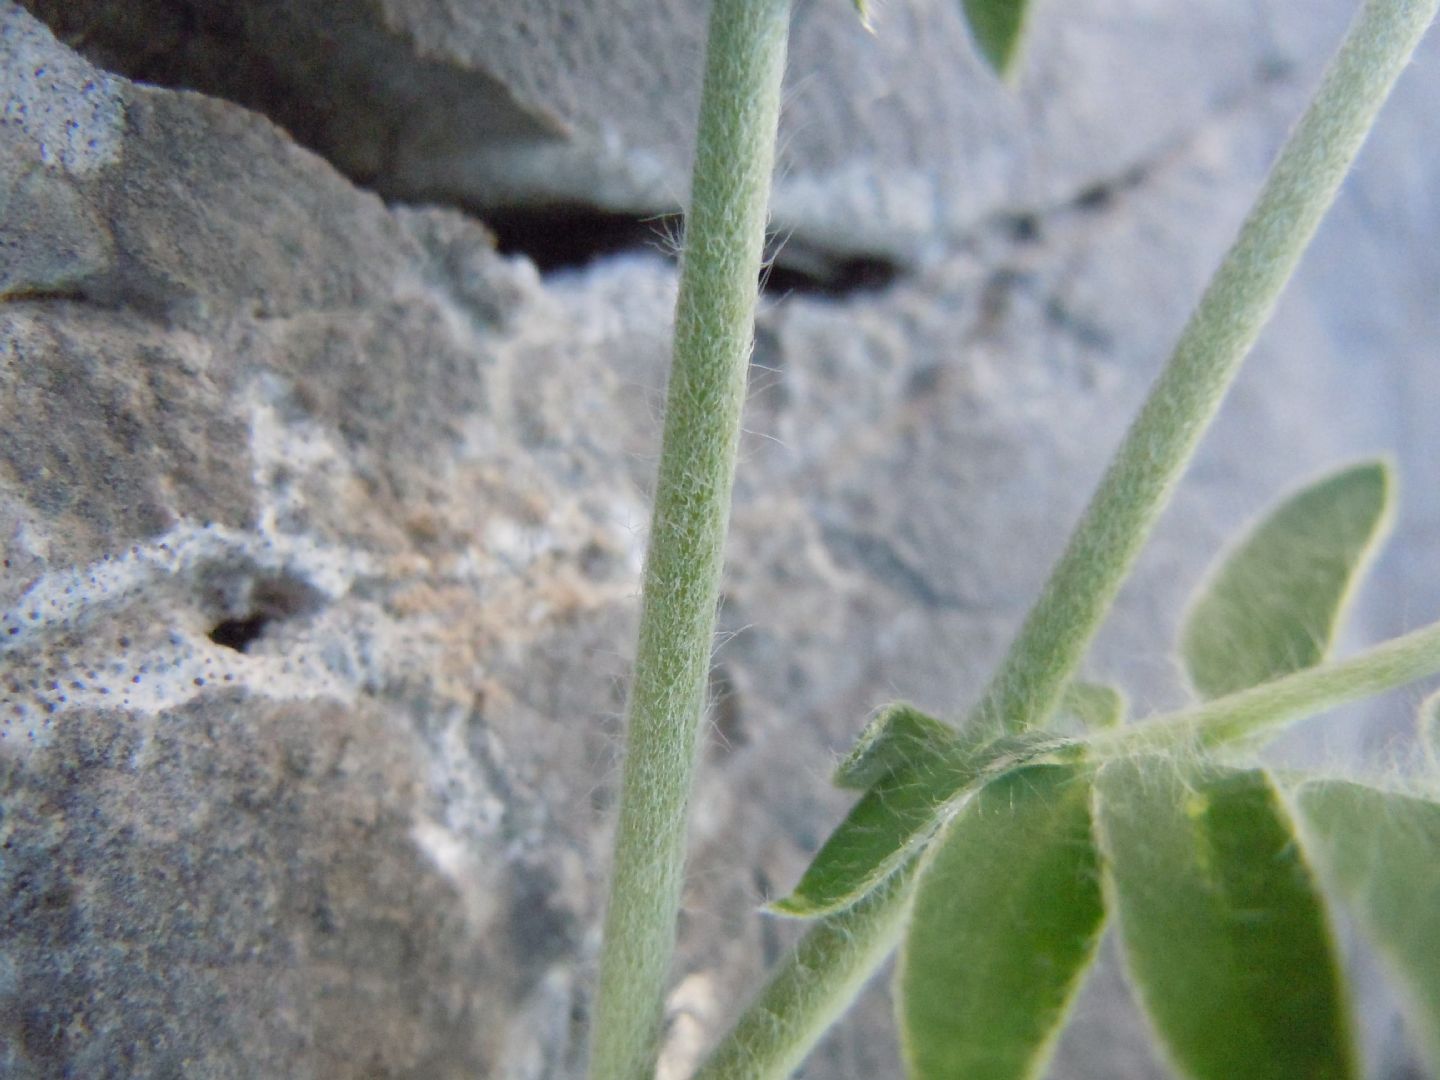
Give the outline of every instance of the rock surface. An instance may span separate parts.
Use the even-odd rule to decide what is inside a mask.
[[[111,68],[144,80],[205,90],[261,109],[352,176],[392,197],[463,202],[479,208],[568,202],[645,213],[677,208],[686,190],[706,4],[701,0],[636,3],[629,0],[368,0],[337,7],[321,0],[26,0],[67,39]],[[875,35],[864,32],[848,0],[802,0],[796,5],[776,219],[800,241],[831,252],[867,251],[908,258],[1015,206],[1043,207],[1138,177],[1212,117],[1278,82],[1306,81],[1338,36],[1353,5],[1342,0],[1297,5],[1287,0],[1203,5],[1104,0],[1049,4],[1034,21],[1028,67],[1013,94],[984,72],[969,46],[958,0],[880,4]]]
[[[660,256],[633,253],[542,279],[525,259],[498,257],[483,226],[451,210],[388,207],[254,113],[215,98],[139,85],[91,66],[9,0],[0,0],[0,536],[0,889],[8,935],[0,955],[0,1071],[9,1076],[578,1077],[675,272]],[[695,842],[665,1068],[677,1077],[796,928],[755,915],[756,902],[787,887],[847,803],[825,776],[870,709],[898,694],[952,716],[971,700],[1016,624],[1262,173],[1348,5],[1242,5],[1117,12],[1079,4],[1042,30],[1018,106],[987,104],[949,7],[887,7],[876,44],[853,36],[844,4],[800,6],[785,219],[858,248],[910,246],[939,222],[955,230],[889,288],[838,298],[772,294],[761,316]],[[688,4],[618,19],[615,5],[524,6],[356,5],[326,53],[305,46],[312,5],[33,3],[71,39],[124,71],[224,93],[266,110],[349,174],[388,193],[488,204],[563,197],[643,209],[682,175],[698,17]],[[1168,642],[1181,604],[1220,540],[1286,485],[1359,452],[1394,452],[1406,487],[1397,537],[1354,624],[1357,643],[1433,619],[1440,608],[1440,488],[1435,487],[1440,199],[1434,41],[1407,80],[1095,653],[1093,673],[1126,681],[1142,711],[1179,699]],[[1052,1072],[1065,1078],[1162,1076],[1110,965],[1098,974]],[[841,1078],[898,1074],[881,988],[815,1055],[805,1075]],[[1366,997],[1370,1051],[1382,1076],[1404,1077],[1408,1059],[1383,1000]],[[517,163],[511,190],[477,164],[482,192],[453,180],[490,152]],[[841,47],[869,58],[829,83],[811,73]],[[1349,723],[1321,751],[1356,761],[1365,747]],[[1409,696],[1375,711],[1374,737],[1399,728]],[[308,129],[283,104],[330,88]],[[376,132],[434,106],[408,143]],[[1115,103],[1141,84],[1156,96],[1127,113]],[[486,101],[476,132],[447,122]],[[921,84],[918,47],[944,77]],[[1072,199],[1099,176],[1131,181]],[[1129,56],[1134,84],[1105,69]],[[861,90],[896,74],[887,96]]]

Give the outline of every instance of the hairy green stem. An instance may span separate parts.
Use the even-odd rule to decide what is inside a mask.
[[[838,915],[823,919],[808,931],[784,963],[776,971],[730,1034],[695,1075],[693,1080],[755,1080],[759,1078],[788,1076],[802,1061],[816,1041],[838,1019],[897,943],[906,918],[918,860],[913,860],[853,907]]]
[[[990,729],[1018,731],[1043,723],[1052,711],[1221,402],[1331,202],[1391,88],[1436,12],[1437,0],[1367,0],[1309,106],[1281,152],[1255,204],[1180,337],[1176,349],[1122,443],[1044,589],[976,710],[975,720]]]
[[[973,721],[993,730],[1023,730],[1043,722],[1053,709],[1243,360],[1259,333],[1395,81],[1435,15],[1440,0],[1367,0],[1326,72],[1316,96],[1285,145],[1255,205],[1189,321],[1170,360],[1124,440],[1056,568],[976,710]],[[843,1006],[842,998],[794,992],[805,981],[844,985],[846,998],[863,984],[865,971],[883,961],[898,936],[914,885],[908,876],[819,925],[780,965],[766,989],[719,1045],[699,1076],[775,1080],[786,1077]]]
[[[653,1075],[664,990],[671,962],[682,879],[688,805],[713,635],[768,208],[790,11],[790,0],[716,0],[712,6],[695,162],[676,314],[675,345],[644,585],[637,655],[627,715],[628,735],[596,1010],[592,1022],[590,1076],[595,1080],[648,1080]]]
[[[1160,716],[1132,727],[1099,733],[1087,740],[1093,753],[1103,758],[1145,749],[1160,750],[1182,748],[1210,749],[1260,738],[1320,712],[1377,694],[1440,672],[1440,622],[1392,640],[1347,659],[1322,664],[1170,714]]]

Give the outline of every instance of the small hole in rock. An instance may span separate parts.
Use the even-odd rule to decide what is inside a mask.
[[[208,636],[215,644],[247,653],[255,642],[275,623],[317,610],[322,597],[311,585],[297,577],[283,572],[256,572],[248,567],[218,563],[201,568],[199,583],[205,606],[217,621]]]
[[[210,640],[219,645],[245,653],[251,644],[260,637],[271,618],[263,613],[256,613],[242,618],[224,620],[217,624],[209,635]]]

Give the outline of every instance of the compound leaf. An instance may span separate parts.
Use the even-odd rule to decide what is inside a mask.
[[[1003,77],[1010,72],[1018,56],[1020,43],[1024,32],[1029,0],[962,0],[963,10],[978,48],[995,71]]]
[[[1317,781],[1300,786],[1296,798],[1302,822],[1323,875],[1350,907],[1404,985],[1408,1016],[1433,1069],[1440,1070],[1440,803],[1344,781]]]
[[[1042,765],[1014,771],[982,788],[955,818],[924,866],[896,979],[900,1030],[909,1076],[916,1080],[1017,1080],[1036,1075],[1047,1060],[1081,977],[1092,961],[1105,916],[1090,817],[1091,792],[1088,775],[1072,765]]]
[[[1202,697],[1210,698],[1242,690],[1321,662],[1328,653],[1348,599],[1388,523],[1392,499],[1390,469],[1383,461],[1366,461],[1333,473],[1291,495],[1262,519],[1218,565],[1192,605],[1181,635],[1181,653],[1191,681]]]
[[[1143,1005],[1179,1071],[1196,1080],[1338,1080],[1356,1075],[1347,1011],[1327,916],[1290,822],[1268,774],[1204,765],[1182,771],[1166,758],[1139,758],[1105,765],[1096,780],[1098,833],[1127,965]]]

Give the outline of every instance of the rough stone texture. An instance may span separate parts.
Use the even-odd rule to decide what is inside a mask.
[[[3,875],[5,958],[0,971],[0,1071],[9,1076],[543,1076],[572,1068],[576,968],[594,913],[605,758],[615,715],[642,503],[626,484],[626,429],[608,409],[618,378],[594,360],[578,371],[554,328],[570,324],[527,266],[498,261],[482,228],[447,211],[386,211],[260,117],[218,100],[136,87],[87,67],[11,6],[3,10],[5,258],[0,524],[4,536]],[[649,349],[658,359],[664,324],[655,316]],[[55,245],[51,222],[80,239]]]
[[[206,90],[262,109],[353,176],[392,197],[462,201],[478,208],[563,201],[648,213],[679,206],[685,193],[706,4],[701,0],[374,0],[337,6],[317,0],[25,0],[69,41],[103,63],[139,79]],[[1052,206],[1092,187],[1134,179],[1213,115],[1276,82],[1304,81],[1336,39],[1353,4],[1343,1],[1157,5],[1153,0],[1078,0],[1044,5],[1035,20],[1029,64],[1013,94],[986,73],[968,45],[958,0],[902,0],[879,6],[876,35],[863,31],[848,0],[798,0],[795,17],[776,220],[800,240],[823,249],[910,256],[1012,206]]]
[[[452,211],[387,208],[257,115],[209,97],[139,86],[91,67],[8,0],[0,0],[0,529],[0,903],[0,1071],[8,1076],[579,1077],[623,693],[675,274],[658,256],[628,255],[543,281],[525,260],[496,257],[484,228]],[[1269,21],[1292,75],[1255,80],[1254,5],[1051,11],[1022,94],[950,204],[874,178],[947,175],[928,154],[962,154],[932,133],[971,128],[954,109],[985,110],[948,6],[888,7],[869,63],[902,75],[890,99],[815,78],[817,40],[848,43],[852,30],[821,3],[799,7],[794,125],[788,199],[835,233],[906,236],[908,215],[1004,213],[944,246],[889,289],[835,300],[772,296],[761,317],[723,620],[665,1069],[677,1076],[797,928],[755,915],[756,901],[786,888],[847,802],[825,776],[870,709],[897,694],[957,714],[1002,649],[1250,195],[1348,5],[1274,5]],[[1436,435],[1440,177],[1424,151],[1437,140],[1435,42],[1408,78],[1095,653],[1092,673],[1126,680],[1141,711],[1179,699],[1168,643],[1180,604],[1219,541],[1283,487],[1353,454],[1390,449],[1406,483],[1398,535],[1352,632],[1357,644],[1434,618],[1440,606],[1440,435]],[[568,170],[608,185],[586,140],[682,159],[687,123],[656,87],[689,84],[695,17],[687,6],[623,18],[578,4],[560,31],[438,37],[359,4],[337,43],[393,26],[364,49],[291,53],[240,4],[195,5],[147,62],[222,79],[215,56],[244,55],[262,107],[321,83],[335,88],[312,144],[393,193],[456,194],[357,166],[372,125],[440,92],[385,49],[407,39],[449,73],[464,67],[515,126],[570,125]],[[1110,965],[1097,974],[1052,1073],[1065,1079],[1162,1076]],[[814,1055],[807,1077],[898,1075],[881,988]],[[1348,724],[1310,730],[1290,750],[1351,762],[1407,722],[1411,692]],[[1377,1076],[1413,1076],[1384,999],[1367,993],[1365,1016]],[[651,82],[622,94],[599,63],[621,40],[656,60]],[[415,145],[393,160],[442,177],[471,150]],[[918,112],[917,48],[936,71],[969,70],[968,91],[928,82],[932,110]],[[1049,200],[1096,175],[1122,175],[1142,157],[1147,167],[1104,195]],[[374,94],[415,92],[409,103],[355,110],[352,83],[374,70]],[[495,4],[474,17],[540,27],[540,8]],[[232,38],[203,37],[220,12],[234,13]],[[143,34],[162,6],[125,5]]]

